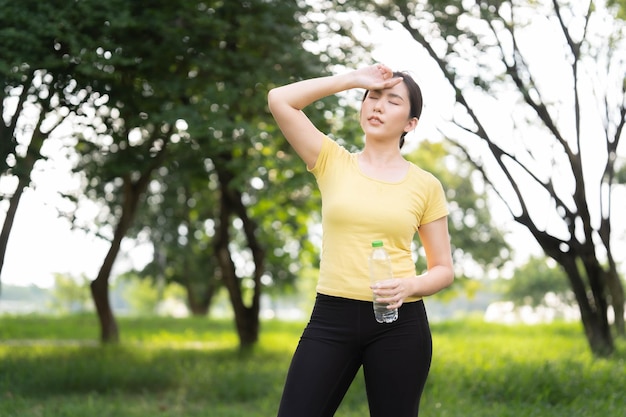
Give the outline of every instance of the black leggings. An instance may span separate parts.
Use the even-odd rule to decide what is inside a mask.
[[[278,413],[279,417],[332,417],[362,364],[371,417],[418,417],[419,402],[429,371],[432,354],[432,339],[423,301],[407,303],[400,308],[398,321],[388,324],[379,324],[374,318],[372,303],[322,295],[318,294],[310,321],[303,333],[289,369]]]

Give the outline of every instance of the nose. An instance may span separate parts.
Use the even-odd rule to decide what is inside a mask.
[[[382,111],[382,100],[376,100],[374,104],[373,111],[376,112],[381,113]]]

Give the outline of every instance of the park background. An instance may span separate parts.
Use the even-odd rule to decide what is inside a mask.
[[[561,255],[577,256],[562,247],[593,245],[599,265],[624,277],[623,156],[618,145],[624,118],[622,10],[617,2],[263,2],[136,2],[133,7],[85,1],[42,5],[5,1],[2,34],[4,90],[3,108],[5,156],[0,188],[3,194],[4,233],[18,189],[23,191],[3,253],[0,335],[1,415],[212,415],[273,415],[289,359],[312,304],[319,242],[319,200],[309,177],[273,126],[264,102],[268,88],[302,77],[332,73],[377,61],[414,73],[423,88],[427,103],[420,125],[408,138],[407,158],[436,174],[450,191],[452,236],[458,277],[454,287],[427,301],[435,339],[435,361],[424,405],[425,415],[618,415],[624,408],[624,341],[608,289],[597,298],[593,275],[586,277],[595,323],[581,323],[580,305]],[[317,107],[319,122],[348,147],[358,148],[358,92],[329,99]],[[522,197],[498,181],[504,176],[497,173],[498,158],[488,159],[489,149],[498,149],[534,175],[517,178]],[[338,415],[367,414],[362,382],[356,382]],[[145,175],[147,186],[136,194],[132,218],[120,237],[127,186],[137,186]],[[507,83],[493,45],[501,46],[504,60],[517,58],[505,74],[521,77],[531,93]],[[570,192],[577,178],[589,184],[582,207]],[[548,236],[562,242],[548,258],[536,239]],[[612,326],[599,345],[589,333],[604,322]],[[571,143],[574,155],[560,156],[558,143]],[[514,24],[516,45],[505,38],[507,22]],[[598,115],[584,106],[590,100],[606,106]],[[427,32],[409,31],[422,23],[433,25]],[[574,229],[562,228],[573,211]],[[587,169],[574,170],[578,154]],[[35,155],[36,162],[25,172],[23,164]],[[605,221],[613,226],[605,243]],[[585,71],[570,73],[573,61]],[[417,241],[416,265],[423,268]],[[484,32],[490,25],[501,39]],[[246,227],[255,223],[259,227],[249,235]],[[587,240],[587,225],[597,233]],[[217,243],[221,232],[231,236]]]

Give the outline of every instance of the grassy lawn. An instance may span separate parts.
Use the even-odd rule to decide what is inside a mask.
[[[82,417],[86,416],[145,417],[160,416],[269,417],[275,415],[286,371],[304,323],[264,322],[260,342],[254,351],[245,355],[239,353],[232,323],[205,319],[119,318],[122,341],[121,345],[102,347],[97,342],[99,330],[95,316],[77,316],[61,318],[33,316],[2,316],[0,320],[0,417]],[[626,408],[626,342],[619,340],[617,354],[610,360],[591,358],[579,324],[556,324],[533,326],[506,326],[468,320],[433,324],[434,354],[432,369],[422,402],[421,416],[456,417],[570,417],[621,416]],[[336,415],[340,417],[368,416],[363,382],[359,375]]]

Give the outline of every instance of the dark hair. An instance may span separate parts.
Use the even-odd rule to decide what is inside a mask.
[[[419,119],[421,115],[423,104],[423,100],[421,90],[419,86],[413,78],[413,77],[406,72],[393,71],[393,78],[399,77],[402,78],[404,83],[407,88],[410,102],[410,112],[409,114],[410,118],[416,117],[415,118]],[[402,149],[407,132],[404,132],[401,136],[399,145]],[[367,90],[362,99],[363,101],[368,96],[369,90]]]

